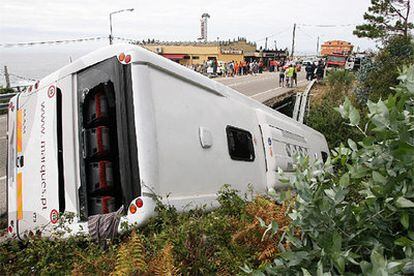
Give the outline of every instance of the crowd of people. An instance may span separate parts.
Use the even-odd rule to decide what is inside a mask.
[[[276,68],[279,72],[279,87],[290,87],[297,86],[297,73],[301,70],[301,66],[297,63],[293,63],[286,65]],[[321,59],[316,65],[314,62],[308,62],[305,66],[306,80],[310,81],[316,78],[319,81],[323,79],[325,70],[325,65]]]
[[[236,61],[224,62],[213,59],[207,61],[202,64],[190,65],[188,67],[193,70],[205,75],[212,77],[231,77],[247,75],[255,75],[260,74],[264,71],[279,72],[279,87],[290,87],[297,86],[297,74],[301,71],[302,65],[300,62],[292,61],[272,61],[266,67],[262,60],[256,61]],[[320,80],[324,77],[325,67],[325,63],[321,60],[316,63],[312,62],[305,64],[306,79],[310,81],[314,79]]]
[[[293,87],[294,85],[297,86],[297,78],[298,68],[292,64],[291,64],[287,66],[288,67],[282,66],[279,70],[279,86],[282,87]]]
[[[309,62],[306,65],[305,70],[306,74],[306,78],[309,82],[310,81],[316,78],[319,81],[323,79],[325,70],[325,65],[323,61],[321,59],[317,64]]]
[[[198,72],[205,75],[211,76],[232,77],[246,75],[250,74],[255,75],[262,73],[265,69],[262,61],[254,61],[250,62],[246,61],[242,61],[236,62],[238,61],[223,62],[215,60],[209,60],[202,64],[194,65],[188,65],[189,68]]]

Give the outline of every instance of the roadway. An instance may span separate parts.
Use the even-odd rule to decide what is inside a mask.
[[[250,75],[244,76],[240,76],[232,78],[217,78],[216,80],[234,89],[243,94],[263,103],[270,99],[288,92],[292,88],[279,87],[279,76],[278,72],[272,73],[267,72],[254,76]],[[304,86],[306,83],[305,74],[303,71],[298,74],[298,86]]]
[[[216,78],[215,80],[234,89],[243,94],[261,102],[265,102],[268,100],[286,93],[291,90],[291,88],[279,87],[279,77],[278,73],[272,73],[267,72],[254,76],[250,75],[246,76],[241,76],[226,78]],[[2,115],[0,118],[0,215],[6,212],[6,159],[7,155],[6,134],[6,116]],[[302,72],[298,74],[298,86],[305,86],[306,82],[305,78],[305,74]]]

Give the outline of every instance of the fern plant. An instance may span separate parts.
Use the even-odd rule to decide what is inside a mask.
[[[173,248],[172,243],[168,242],[161,251],[156,257],[150,264],[150,274],[156,276],[170,276],[179,275],[179,269],[174,265]]]
[[[138,234],[134,230],[131,234],[131,238],[125,243],[120,246],[117,256],[117,262],[115,267],[115,271],[111,275],[118,276],[128,275],[135,274],[142,274],[147,272],[148,266],[147,268],[145,249],[142,240]]]

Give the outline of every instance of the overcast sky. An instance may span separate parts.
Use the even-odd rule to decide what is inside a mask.
[[[370,0],[276,0],[268,1],[246,0],[189,0],[175,1],[169,0],[147,1],[117,0],[119,1],[99,0],[85,1],[79,0],[63,1],[29,0],[0,0],[0,43],[35,41],[102,36],[107,36],[109,31],[109,13],[119,9],[132,8],[136,11],[117,14],[113,16],[113,26],[114,36],[136,39],[154,38],[161,40],[195,40],[200,35],[200,15],[206,11],[211,17],[208,23],[208,40],[231,39],[241,36],[264,46],[265,36],[269,37],[268,46],[273,48],[275,39],[279,48],[291,47],[293,23],[311,25],[352,25],[327,28],[298,25],[296,49],[298,53],[316,53],[317,36],[321,36],[321,42],[333,39],[341,39],[349,41],[362,49],[375,48],[375,44],[370,40],[358,38],[352,35],[354,25],[363,22],[363,14],[369,5]],[[27,57],[36,53],[63,53],[58,57],[67,61],[69,56],[75,57],[107,44],[107,40],[96,43],[88,42],[66,45],[11,48],[0,48],[0,65],[7,64],[20,73],[22,69],[11,64],[16,58]],[[35,72],[33,77],[38,77]]]
[[[211,17],[208,24],[209,39],[226,39],[242,36],[254,41],[261,40],[265,37],[280,33],[270,38],[269,41],[280,40],[280,46],[289,46],[290,44],[293,23],[314,25],[329,24],[357,24],[362,22],[362,17],[369,4],[370,0],[275,0],[269,1],[237,0],[189,0],[175,1],[169,0],[147,1],[87,1],[73,0],[69,1],[21,0],[1,0],[0,17],[1,22],[0,37],[1,42],[18,42],[32,40],[42,40],[107,35],[109,30],[108,14],[112,11],[127,8],[134,8],[136,11],[118,14],[113,17],[114,34],[118,36],[140,39],[147,38],[154,38],[164,40],[195,40],[199,34],[199,19],[202,13],[207,12]],[[324,40],[337,38],[346,39],[364,48],[373,46],[369,41],[356,39],[352,34],[353,26],[332,28],[316,28],[303,26],[298,29],[298,50],[311,50],[316,47],[316,39],[318,35]],[[310,47],[305,44],[310,44],[315,47]]]

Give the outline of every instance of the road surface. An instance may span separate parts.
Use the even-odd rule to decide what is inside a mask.
[[[265,102],[270,99],[283,94],[290,90],[289,88],[279,87],[279,76],[278,72],[272,73],[265,72],[267,73],[260,74],[256,76],[251,75],[231,78],[220,78],[216,80],[236,90],[241,93],[254,99],[261,102]],[[298,74],[298,86],[305,85],[306,83],[305,77],[305,73],[303,71]]]
[[[280,87],[278,81],[279,78],[278,73],[272,73],[267,72],[254,76],[250,75],[246,76],[241,76],[226,78],[217,78],[215,80],[228,86],[251,98],[261,102],[264,102],[270,99],[283,94],[291,90],[290,88]],[[0,118],[0,215],[6,212],[6,159],[7,155],[6,134],[6,116],[3,114]],[[305,77],[302,71],[298,76],[298,86],[304,86],[306,83]]]

